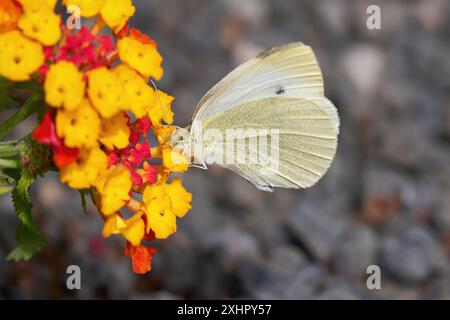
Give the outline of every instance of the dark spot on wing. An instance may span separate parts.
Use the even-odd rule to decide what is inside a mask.
[[[280,86],[281,87],[277,88],[276,93],[278,95],[284,94],[285,93],[285,89],[284,88]]]

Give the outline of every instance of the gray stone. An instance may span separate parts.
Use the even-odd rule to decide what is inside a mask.
[[[442,274],[438,276],[431,280],[430,284],[426,289],[426,291],[423,297],[423,298],[428,299],[436,299],[449,300],[450,298],[450,272],[445,273],[447,274]]]
[[[268,257],[258,257],[242,260],[239,264],[237,268],[238,275],[242,282],[245,290],[250,296],[257,298],[261,298],[270,296],[279,299],[286,296],[286,289],[288,285],[297,274],[307,265],[307,261],[300,251],[294,247],[290,246],[275,246],[271,251]]]
[[[346,281],[342,279],[336,278],[332,278],[327,281],[326,287],[324,289],[317,297],[318,300],[355,300],[361,298],[358,293],[356,289],[352,287],[352,285]]]
[[[156,277],[170,293],[186,292],[196,286],[196,283],[199,279],[199,265],[200,261],[196,260],[200,257],[195,255],[192,251],[187,248],[184,248],[171,241],[161,248],[153,260],[153,266],[155,273],[152,277]]]
[[[381,268],[389,273],[398,280],[410,284],[415,284],[425,280],[435,271],[442,267],[445,263],[445,255],[428,228],[419,226],[411,225],[399,224],[392,227],[383,238],[381,245],[381,250],[380,255],[382,265]]]
[[[234,262],[244,257],[251,257],[258,256],[259,252],[258,242],[256,240],[253,235],[245,231],[241,227],[229,224],[227,225],[217,226],[217,230],[210,236],[208,246],[210,246],[208,250],[211,251],[219,251],[223,253],[224,257],[223,256],[224,261]]]
[[[338,239],[332,258],[332,262],[334,267],[339,274],[353,276],[357,278],[366,275],[366,270],[369,265],[375,264],[377,256],[378,242],[378,237],[370,228],[358,223],[353,223],[348,228],[344,234]]]
[[[298,206],[288,215],[287,222],[287,228],[291,231],[293,236],[305,246],[308,251],[316,258],[322,261],[329,259],[338,238],[342,235],[345,230],[345,223],[343,219],[339,220],[337,217],[333,216],[333,212],[334,208],[331,207],[332,203],[318,197],[313,199],[307,198],[300,202]]]
[[[358,94],[366,98],[373,96],[377,89],[381,80],[381,75],[386,65],[386,54],[381,49],[369,44],[361,44],[352,47],[343,55],[341,63],[344,72],[349,79],[356,92],[353,94]]]
[[[299,271],[286,285],[283,289],[284,293],[284,298],[289,299],[315,299],[319,293],[324,284],[325,278],[325,273],[322,267],[314,264],[308,264]]]
[[[445,233],[450,233],[450,189],[448,188],[440,191],[439,195],[440,201],[437,202],[437,206],[433,212],[432,216],[434,223],[439,230]]]
[[[406,286],[395,281],[394,281],[387,276],[382,271],[381,286],[381,290],[372,290],[370,293],[376,296],[381,299],[402,300],[416,300],[421,299],[422,295],[422,291],[419,285],[410,285]]]

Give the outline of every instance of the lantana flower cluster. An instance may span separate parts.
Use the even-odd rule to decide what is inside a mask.
[[[176,231],[176,219],[182,217],[190,210],[191,194],[186,191],[179,177],[171,178],[171,172],[181,173],[188,169],[187,161],[171,147],[169,141],[174,129],[171,105],[174,98],[166,93],[156,89],[153,80],[159,81],[163,75],[162,60],[156,42],[138,30],[129,27],[128,20],[136,12],[131,0],[64,0],[62,4],[66,6],[77,6],[85,24],[81,29],[70,29],[55,11],[57,0],[2,0],[0,7],[0,76],[14,82],[36,80],[43,89],[47,111],[32,135],[34,140],[47,146],[51,151],[53,164],[60,171],[60,180],[72,188],[90,193],[104,222],[103,235],[108,237],[114,234],[121,235],[126,241],[125,254],[131,258],[133,271],[142,274],[151,270],[151,257],[156,253],[154,248],[144,245],[143,241],[166,238]],[[150,145],[150,136],[154,137],[155,143]]]

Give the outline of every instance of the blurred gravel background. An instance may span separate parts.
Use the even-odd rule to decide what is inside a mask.
[[[193,208],[184,219],[179,220],[178,232],[168,240],[156,243],[159,253],[154,257],[152,273],[144,276],[133,275],[128,258],[122,257],[124,243],[118,239],[101,237],[102,221],[93,209],[89,216],[84,216],[80,207],[78,194],[59,183],[57,176],[49,175],[33,187],[34,214],[50,240],[45,250],[29,262],[14,264],[4,262],[7,252],[13,248],[16,219],[8,197],[0,197],[0,298],[256,298],[297,299],[450,299],[450,22],[450,2],[445,0],[385,1],[212,0],[135,1],[137,11],[132,23],[157,40],[165,61],[165,76],[159,87],[175,96],[176,125],[186,126],[201,95],[234,67],[267,47],[300,40],[314,48],[324,74],[326,94],[338,107],[341,118],[340,142],[337,156],[329,173],[313,188],[301,191],[277,190],[272,194],[259,191],[237,175],[213,166],[206,172],[194,168],[184,175],[184,183],[193,196]],[[81,265],[82,272],[82,290],[70,291],[65,288],[66,269],[69,264]],[[382,290],[368,290],[366,286],[366,267],[372,264],[380,265],[382,273]],[[367,30],[366,25],[366,8],[371,4],[381,5],[382,30]]]

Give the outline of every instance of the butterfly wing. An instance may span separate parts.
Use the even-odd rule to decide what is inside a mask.
[[[266,51],[236,68],[206,93],[199,103],[193,115],[193,121],[197,120],[201,121],[206,120],[214,115],[247,102],[278,96],[304,98],[316,98],[324,96],[322,75],[314,54],[311,48],[301,43],[292,43],[286,45],[273,48]]]
[[[325,173],[330,166],[336,152],[338,129],[339,124],[336,110],[330,101],[325,98],[308,99],[288,98],[269,98],[243,104],[240,106],[218,114],[205,123],[205,130],[212,128],[225,132],[229,129],[243,132],[240,138],[234,140],[234,159],[238,159],[238,154],[245,154],[245,161],[236,161],[232,163],[225,162],[223,166],[237,173],[251,182],[261,190],[270,191],[272,187],[295,188],[306,188],[315,184]],[[258,139],[267,134],[263,141],[268,141],[267,146],[262,146],[259,142],[252,148],[249,140],[251,135],[256,135]],[[208,149],[217,148],[216,153],[230,153],[226,146],[231,141],[227,140],[225,144],[208,145]],[[249,154],[258,154],[258,161],[254,162],[249,158]],[[268,127],[271,131],[265,131]]]
[[[324,97],[322,74],[311,48],[300,43],[294,43],[268,50],[237,68],[229,74],[206,94],[200,102],[193,116],[193,121],[202,122],[202,133],[209,129],[217,129],[224,133],[227,129],[263,129],[278,130],[277,165],[246,162],[221,164],[225,167],[239,174],[263,190],[269,191],[274,187],[297,188],[306,188],[317,182],[327,170],[335,154],[339,129],[339,120],[336,109],[331,102]],[[247,139],[236,140],[237,150],[246,150]],[[205,146],[210,149],[218,148],[218,152],[226,152],[224,143]],[[194,143],[200,143],[197,139],[193,137]]]

